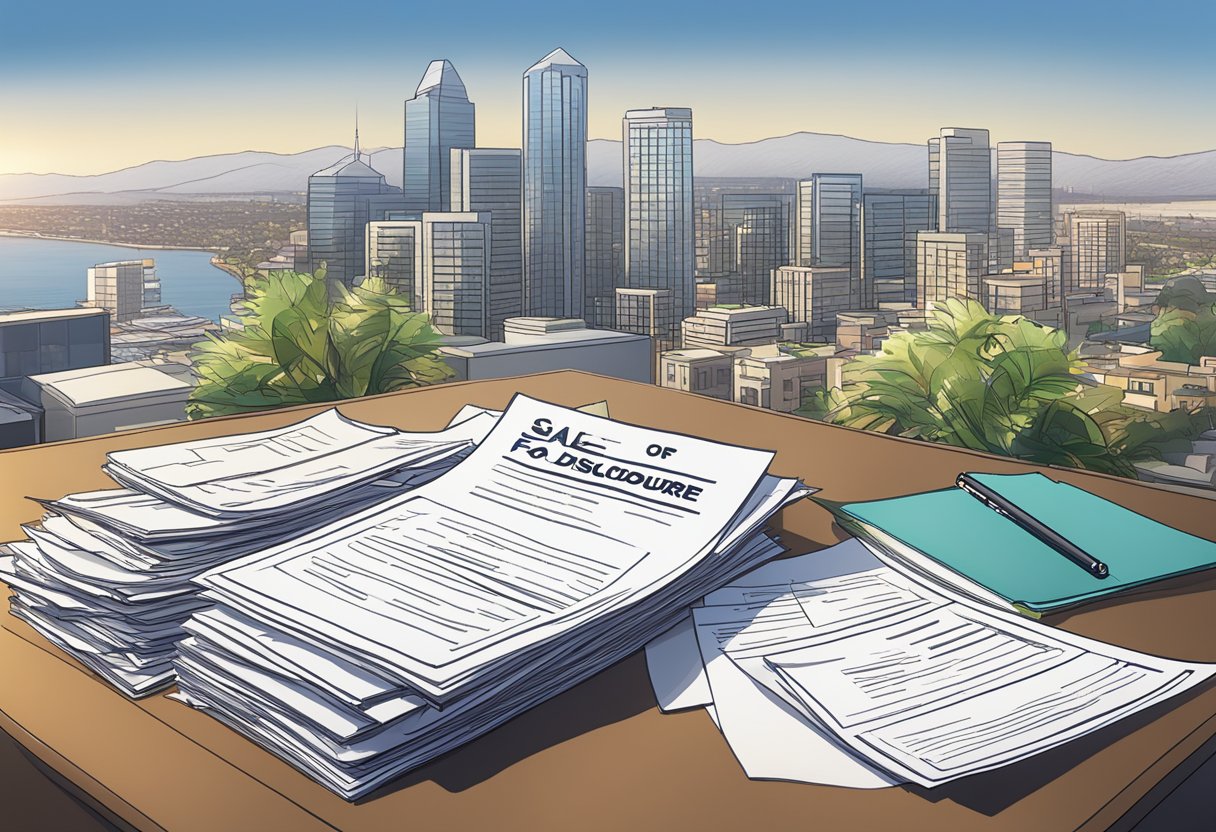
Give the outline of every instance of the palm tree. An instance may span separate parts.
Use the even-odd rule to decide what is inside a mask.
[[[1066,333],[1039,325],[1020,316],[993,316],[973,300],[951,300],[931,313],[927,331],[896,333],[884,344],[882,354],[858,356],[844,367],[843,387],[809,409],[821,411],[826,421],[1034,461],[1135,476],[1134,461],[1159,457],[1163,451],[1182,444],[1192,431],[1187,416],[1143,413],[1123,406],[1118,389],[1086,385],[1081,378],[1083,366],[1074,352],[1066,351]]]
[[[190,419],[247,412],[306,403],[327,402],[436,383],[453,375],[436,351],[440,341],[426,314],[416,313],[383,281],[370,278],[355,288],[328,287],[323,267],[314,274],[280,271],[248,284],[242,331],[209,335],[209,340],[196,344],[192,357],[199,379],[186,408]]]

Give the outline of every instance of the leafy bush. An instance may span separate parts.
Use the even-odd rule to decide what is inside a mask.
[[[309,403],[328,402],[437,383],[453,375],[436,351],[440,339],[425,314],[412,312],[404,298],[396,294],[384,281],[369,279],[356,288],[328,285],[323,268],[314,275],[284,271],[271,273],[266,280],[249,283],[242,322],[245,330],[209,336],[209,340],[195,344],[192,360],[200,379],[186,406],[191,419]]]
[[[1082,383],[1083,368],[1075,352],[1066,351],[1066,334],[1017,316],[993,316],[975,301],[952,299],[931,314],[927,331],[894,333],[884,344],[882,354],[858,356],[844,367],[842,389],[833,391],[824,402],[807,402],[810,411],[823,411],[825,421],[1050,464],[1082,468],[1133,477],[1135,461],[1159,458],[1164,451],[1189,447],[1188,437],[1196,433],[1187,414],[1152,414],[1123,406],[1119,389]]]

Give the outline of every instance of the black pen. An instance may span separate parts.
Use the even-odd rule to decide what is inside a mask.
[[[1110,574],[1107,566],[1078,547],[1028,513],[966,473],[960,473],[956,480],[956,485],[1048,546],[1097,578],[1105,578]]]

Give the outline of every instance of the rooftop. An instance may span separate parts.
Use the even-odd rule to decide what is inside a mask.
[[[100,405],[138,396],[172,395],[188,393],[192,385],[152,365],[142,362],[129,362],[30,376],[31,381],[50,391],[73,407],[83,407]]]
[[[559,47],[546,55],[527,70],[525,74],[549,68],[553,66],[558,66],[580,70],[585,74],[587,68],[562,48]]]
[[[13,312],[0,313],[0,326],[15,323],[35,321],[50,321],[74,318],[96,317],[110,314],[105,309],[97,308],[76,307],[76,308],[41,310],[29,310]]]
[[[462,80],[451,62],[447,59],[431,60],[416,90],[416,96],[433,93],[442,98],[453,98],[467,101],[467,92]]]

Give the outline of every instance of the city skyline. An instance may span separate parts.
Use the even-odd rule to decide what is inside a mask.
[[[1181,55],[1154,56],[1153,62],[1119,62],[1119,52],[1149,42],[1164,20],[1121,21],[1085,15],[1085,8],[1043,8],[1042,21],[1058,38],[1009,38],[1016,50],[985,50],[993,41],[988,11],[934,30],[927,15],[890,5],[880,17],[846,9],[783,10],[781,31],[812,15],[818,25],[836,24],[836,37],[813,55],[790,55],[762,22],[741,21],[728,32],[679,9],[648,10],[648,26],[629,29],[628,8],[594,26],[546,20],[540,13],[514,18],[473,2],[466,20],[434,25],[433,9],[385,10],[366,25],[335,33],[331,51],[340,61],[313,61],[297,50],[325,20],[304,10],[292,15],[233,6],[230,20],[247,21],[251,30],[212,32],[213,21],[200,21],[187,35],[172,29],[172,15],[140,15],[138,7],[75,14],[53,24],[40,9],[5,10],[11,40],[0,60],[8,84],[0,93],[0,113],[23,128],[0,135],[0,173],[100,173],[149,161],[255,149],[286,153],[343,142],[357,102],[366,147],[400,146],[401,103],[431,59],[449,59],[458,66],[479,112],[479,145],[515,148],[520,142],[518,70],[558,44],[579,57],[599,79],[590,102],[588,137],[615,138],[624,110],[678,103],[698,113],[698,137],[738,144],[805,130],[885,142],[920,143],[944,124],[985,124],[999,140],[1050,139],[1058,150],[1110,158],[1181,154],[1212,149],[1216,115],[1185,104],[1203,99],[1207,89],[1200,74],[1187,71]],[[948,47],[953,59],[973,57],[973,71],[944,85],[917,82]],[[140,49],[94,61],[86,44],[105,37],[140,37]],[[374,48],[392,35],[396,17],[427,34],[389,52]],[[636,58],[675,27],[684,31],[683,43],[647,56],[648,71]],[[1185,131],[1168,120],[1133,117],[1171,107],[1186,113]],[[79,142],[85,126],[108,136],[105,142]],[[849,52],[865,59],[842,74],[838,61]],[[1060,95],[1059,78],[1087,95]],[[1216,13],[1196,4],[1195,24]],[[832,76],[829,85],[805,83],[822,72]],[[767,78],[762,92],[749,87],[757,73]],[[1180,47],[1191,37],[1170,30]],[[306,113],[309,118],[284,118],[283,113]]]

